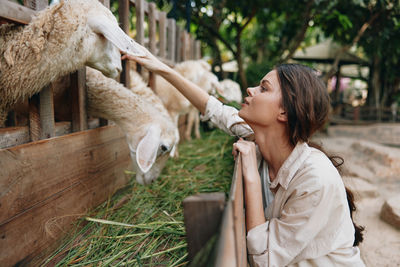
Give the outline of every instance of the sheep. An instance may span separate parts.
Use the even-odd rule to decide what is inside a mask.
[[[240,87],[240,85],[234,81],[229,79],[225,79],[221,81],[220,80],[220,85],[222,88],[222,90],[217,90],[218,94],[220,94],[227,102],[231,102],[242,103],[243,99],[242,98],[242,93]]]
[[[178,119],[180,115],[189,114],[188,126],[184,134],[185,140],[190,140],[192,125],[195,124],[196,133],[196,137],[200,137],[199,127],[198,112],[184,96],[167,81],[160,76],[156,76],[156,83],[155,91],[162,101],[176,125],[178,126]],[[202,60],[189,60],[175,65],[174,69],[183,76],[195,83],[207,92],[211,92],[215,88],[219,87],[218,78],[210,71],[211,69],[208,63]]]
[[[39,12],[27,26],[5,25],[0,26],[0,126],[3,126],[8,112],[16,102],[37,93],[45,86],[59,77],[72,72],[86,65],[97,69],[109,77],[117,77],[122,70],[120,52],[142,55],[143,51],[136,43],[119,28],[117,20],[108,9],[96,0],[75,0],[65,1],[61,0],[60,3],[54,4]]]
[[[88,99],[88,114],[95,117],[99,117],[114,121],[123,131],[126,135],[127,141],[136,175],[137,182],[141,184],[149,184],[158,177],[168,158],[174,151],[179,139],[178,129],[161,103],[161,100],[157,98],[141,79],[134,77],[132,84],[133,88],[132,91],[122,85],[114,80],[106,77],[96,70],[87,67],[86,76],[86,80]]]

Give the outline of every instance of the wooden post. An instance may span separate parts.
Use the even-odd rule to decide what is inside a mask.
[[[199,40],[195,40],[195,45],[194,49],[195,59],[200,59],[201,57],[201,42]]]
[[[195,256],[204,246],[211,237],[218,232],[218,227],[219,227],[225,202],[225,194],[220,192],[215,193],[206,193],[188,197],[184,199],[183,203],[184,215],[184,219],[186,231],[186,237],[188,245],[188,254],[189,262],[193,260]]]
[[[156,25],[156,12],[157,12],[155,3],[151,2],[149,5],[148,22],[149,20],[149,48],[150,52],[156,55]],[[150,72],[149,75],[149,84],[150,88],[154,91],[156,86],[155,82],[156,82],[154,73]]]
[[[40,122],[39,107],[39,99],[40,99],[38,94],[33,95],[29,100],[29,121],[30,141],[37,141],[39,140],[41,135]]]
[[[187,39],[188,35],[187,33],[184,29],[183,31],[182,29],[180,38],[182,46],[181,47],[181,60],[184,61],[188,60],[187,54],[188,38]]]
[[[182,47],[182,33],[183,33],[181,28],[176,24],[176,36],[175,47],[176,51],[175,58],[175,62],[181,62],[182,60],[182,55],[181,51]]]
[[[159,53],[159,57],[163,58],[164,60],[166,57],[167,37],[167,27],[166,12],[159,12]]]
[[[175,20],[171,19],[168,19],[168,59],[173,63],[175,63],[175,50],[176,32],[176,24]]]
[[[137,30],[136,36],[136,40],[139,44],[144,45],[144,0],[135,0],[136,18],[136,32]]]
[[[86,130],[88,128],[87,123],[86,101],[87,97],[86,86],[86,69],[82,68],[77,71],[71,75],[71,96],[72,104],[71,102],[72,118],[72,131],[74,132]]]
[[[49,138],[55,136],[55,126],[54,111],[53,88],[52,86],[46,86],[40,93],[40,101],[39,111],[40,117],[41,133],[40,138],[43,139]]]
[[[129,34],[130,23],[129,16],[130,18],[129,5],[129,0],[118,0],[119,6],[118,10],[119,14],[119,18],[121,25],[122,28],[125,33]],[[123,70],[121,74],[120,82],[124,84],[128,88],[130,84],[130,72],[131,64],[134,64],[127,60],[123,60],[122,63]]]

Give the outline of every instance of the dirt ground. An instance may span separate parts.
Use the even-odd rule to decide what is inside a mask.
[[[382,205],[386,199],[399,194],[400,190],[400,147],[382,145],[358,138],[343,137],[323,135],[318,135],[313,141],[320,142],[327,151],[344,158],[345,162],[342,175],[346,185],[351,187],[355,194],[358,210],[355,217],[356,224],[365,226],[364,239],[360,246],[361,254],[362,258],[367,266],[400,266],[400,230],[381,220],[379,215]]]

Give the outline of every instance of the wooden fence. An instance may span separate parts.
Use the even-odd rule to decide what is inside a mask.
[[[17,126],[16,114],[11,113],[10,119],[11,123],[10,127],[0,129],[0,266],[27,265],[37,266],[41,259],[57,245],[62,236],[66,234],[76,219],[84,215],[89,209],[102,203],[117,190],[125,186],[130,178],[124,171],[131,169],[132,164],[125,136],[116,125],[109,125],[104,121],[87,121],[86,105],[85,69],[81,69],[70,75],[72,102],[72,121],[55,122],[54,115],[53,88],[49,85],[29,100],[29,125]],[[168,64],[173,65],[178,61],[200,58],[200,43],[177,26],[174,20],[166,18],[166,13],[157,10],[154,4],[139,0],[134,1],[119,0],[119,15],[122,28],[128,33],[129,27],[129,9],[134,6],[136,13],[136,40],[146,46]],[[10,22],[27,24],[35,13],[47,6],[48,0],[24,0],[25,7],[6,0],[0,0],[0,23]],[[126,84],[129,82],[129,70],[131,62],[124,62],[124,71],[120,80]],[[145,37],[145,18],[149,29],[149,35]],[[102,4],[109,7],[109,0],[102,0]],[[150,77],[150,83],[154,87],[154,77]]]
[[[184,217],[187,236],[189,259],[190,261],[197,260],[193,266],[199,267],[206,266],[229,267],[247,267],[247,261],[246,231],[245,222],[244,197],[243,185],[243,181],[240,156],[235,163],[235,167],[229,196],[226,204],[224,207],[225,194],[221,193],[215,193],[201,194],[186,198],[183,203],[184,211]],[[202,253],[210,240],[217,235],[217,241],[214,254],[207,253],[208,259],[204,259],[200,260],[195,258],[198,253]]]
[[[333,122],[341,123],[345,123],[347,119],[351,125],[354,122],[364,123],[381,122],[395,122],[400,120],[400,110],[398,107],[394,115],[391,107],[380,107],[380,108],[369,106],[360,106],[354,107],[350,105],[343,105],[339,114],[335,116]]]

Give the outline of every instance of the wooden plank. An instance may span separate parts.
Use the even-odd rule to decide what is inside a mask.
[[[157,12],[155,3],[149,3],[149,14],[148,18],[149,26],[149,51],[155,55],[157,54],[156,47],[157,40],[156,39],[156,27],[157,29],[156,14]],[[156,86],[155,74],[151,72],[149,74],[149,87],[153,90],[155,90]]]
[[[178,26],[180,25],[176,24],[175,37],[176,38],[175,43],[175,62],[181,62],[182,60],[182,52],[182,36],[183,30]]]
[[[28,24],[31,20],[32,16],[34,16],[37,12],[29,8],[10,1],[1,1],[0,4],[0,17],[9,20],[19,23],[24,24]]]
[[[82,68],[71,74],[71,99],[72,121],[72,132],[82,131],[87,129],[87,122],[86,101],[87,97],[86,86],[86,69]]]
[[[160,37],[159,44],[159,57],[164,58],[166,58],[167,37],[167,24],[166,12],[158,12],[159,14],[159,39]]]
[[[236,255],[238,266],[245,267],[247,266],[247,257],[246,234],[245,212],[244,207],[244,193],[242,171],[240,154],[236,161],[234,175],[233,185],[231,193],[231,198],[233,210],[234,231],[235,235],[235,243]]]
[[[32,141],[36,141],[40,139],[41,135],[41,127],[39,111],[39,98],[40,98],[38,94],[33,95],[29,100],[29,120],[30,140]]]
[[[201,42],[198,40],[196,40],[195,43],[195,59],[200,59],[201,57]]]
[[[135,0],[136,18],[136,40],[139,44],[144,45],[144,0]]]
[[[227,205],[225,208],[221,225],[221,231],[217,246],[217,253],[215,267],[237,267],[237,259],[235,253],[236,253],[235,246],[235,239],[234,230],[233,217],[232,202],[228,201]]]
[[[184,30],[182,30],[181,33],[181,53],[181,60],[184,61],[188,60],[189,58],[187,56],[187,52],[188,38],[187,40],[188,35],[186,31]]]
[[[40,139],[44,139],[52,137],[56,136],[55,135],[55,126],[54,111],[53,88],[52,86],[45,86],[47,87],[43,88],[39,95],[40,95],[40,102],[39,109],[41,128],[41,134]]]
[[[131,169],[131,161],[125,137],[117,126],[108,126],[96,129],[27,144],[13,148],[0,150],[0,167],[2,171],[0,175],[0,234],[0,266],[11,266],[15,264],[26,264],[41,251],[49,246],[69,230],[71,222],[84,215],[87,210],[103,202],[113,193],[127,183],[128,177],[123,173],[127,169]]]
[[[184,220],[186,232],[186,238],[188,246],[188,256],[189,262],[193,260],[195,256],[213,235],[217,233],[221,220],[225,202],[225,194],[221,192],[214,193],[205,193],[187,197],[183,202]]]
[[[19,145],[30,142],[29,130],[28,126],[19,126],[17,127],[0,128],[0,148],[6,148]],[[71,122],[55,122],[55,136],[59,136],[67,134],[71,132]]]
[[[129,4],[129,0],[118,0],[119,6],[118,10],[120,23],[121,23],[121,27],[125,33],[129,34],[130,25],[130,21],[129,16],[130,18]],[[120,81],[122,83],[127,87],[130,83],[130,74],[131,64],[134,64],[128,60],[123,60],[122,63],[123,70],[121,74]]]
[[[171,19],[168,19],[168,31],[167,29],[168,34],[167,39],[168,37],[167,44],[168,58],[171,62],[175,63],[175,53],[176,31],[176,24],[175,20]]]

